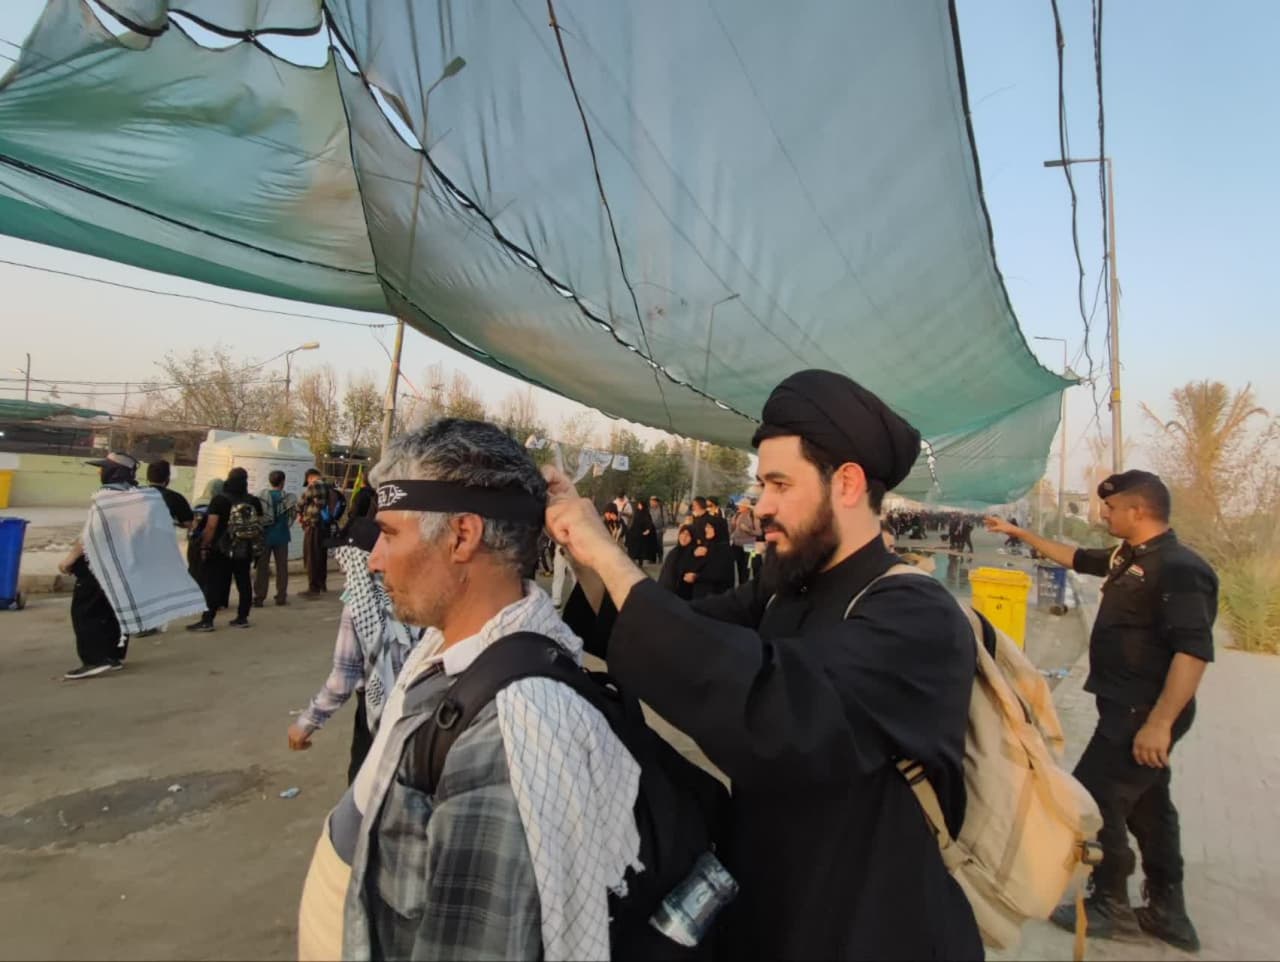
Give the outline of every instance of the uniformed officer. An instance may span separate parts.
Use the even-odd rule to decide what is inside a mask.
[[[1197,951],[1200,941],[1185,909],[1178,815],[1170,796],[1172,747],[1189,730],[1195,713],[1194,696],[1207,664],[1213,659],[1212,628],[1217,612],[1218,580],[1205,560],[1179,542],[1169,523],[1171,495],[1157,475],[1134,470],[1110,476],[1098,488],[1110,534],[1124,540],[1116,550],[1079,549],[1042,538],[994,517],[986,519],[986,528],[1024,540],[1041,554],[1080,573],[1104,577],[1101,603],[1090,641],[1090,673],[1084,688],[1096,696],[1099,723],[1074,773],[1097,800],[1105,823],[1099,836],[1104,858],[1094,871],[1087,909],[1089,935],[1104,938],[1137,938],[1142,930],[1184,950]],[[1129,903],[1126,882],[1136,863],[1128,842],[1129,830],[1136,836],[1142,856],[1147,904],[1133,911]],[[1054,923],[1073,930],[1075,907],[1067,904],[1053,913]]]

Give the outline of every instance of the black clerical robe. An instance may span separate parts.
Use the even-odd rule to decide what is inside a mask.
[[[565,615],[622,685],[692,737],[733,782],[730,839],[723,858],[743,889],[724,922],[734,958],[982,958],[983,950],[971,907],[945,868],[917,800],[893,763],[898,756],[920,760],[935,789],[953,835],[958,833],[966,809],[962,767],[969,702],[976,669],[972,628],[945,588],[929,577],[890,577],[874,585],[846,620],[848,602],[896,562],[878,537],[794,595],[780,596],[770,606],[754,581],[721,595],[687,604],[648,580],[634,587],[620,613],[607,604],[594,621],[580,597]]]

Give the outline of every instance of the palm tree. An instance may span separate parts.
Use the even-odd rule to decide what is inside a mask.
[[[1190,514],[1212,524],[1218,537],[1231,541],[1227,518],[1231,504],[1237,493],[1252,418],[1268,416],[1268,412],[1258,404],[1251,384],[1233,393],[1221,382],[1204,380],[1189,383],[1171,392],[1175,417],[1164,422],[1144,403],[1141,409],[1166,443],[1166,459],[1174,470],[1173,479],[1189,502]]]
[[[1143,403],[1142,410],[1173,448],[1184,469],[1188,486],[1213,506],[1220,518],[1227,473],[1246,439],[1249,422],[1256,416],[1266,417],[1269,413],[1258,404],[1252,386],[1248,385],[1233,394],[1222,382],[1204,380],[1185,385],[1171,392],[1175,414],[1173,419],[1163,422]]]

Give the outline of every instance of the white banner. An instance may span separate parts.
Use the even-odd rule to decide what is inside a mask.
[[[612,469],[619,471],[629,471],[629,457],[622,454],[616,454],[612,460]]]

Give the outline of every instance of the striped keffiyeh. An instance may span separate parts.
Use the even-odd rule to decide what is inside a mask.
[[[335,557],[346,576],[343,600],[348,607],[364,662],[364,687],[367,722],[371,732],[376,732],[386,702],[394,686],[399,669],[404,663],[409,651],[421,636],[423,630],[406,626],[392,617],[390,600],[382,585],[368,570],[369,552],[353,545],[344,545],[335,549]]]
[[[85,556],[119,622],[122,634],[131,635],[159,627],[177,618],[204,612],[206,605],[202,591],[189,574],[176,542],[172,521],[164,501],[157,488],[102,488],[94,494],[82,536]]]

